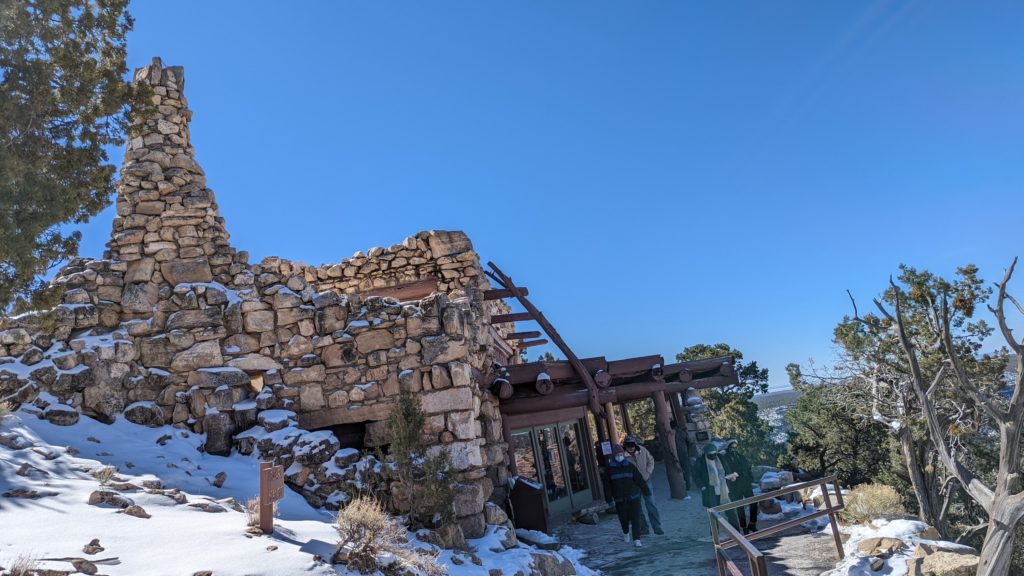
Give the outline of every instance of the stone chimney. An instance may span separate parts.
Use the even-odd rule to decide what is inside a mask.
[[[190,142],[189,123],[191,116],[184,94],[184,72],[181,66],[164,67],[159,58],[154,58],[151,65],[135,70],[134,82],[149,84],[153,107],[136,120],[128,145],[117,191],[117,210],[107,257],[127,262],[126,283],[159,283],[205,282],[227,273],[236,253],[229,243],[224,221],[219,215],[213,192],[207,187],[204,172],[195,160],[194,150]]]

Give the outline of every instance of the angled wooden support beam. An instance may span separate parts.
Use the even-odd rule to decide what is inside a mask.
[[[520,313],[500,314],[491,316],[491,323],[494,324],[508,323],[533,320],[533,316],[528,312],[526,313]]]
[[[515,293],[507,289],[492,289],[483,291],[484,300],[494,300],[515,297]],[[529,290],[524,287],[519,287],[517,290],[524,295],[529,295]]]
[[[591,374],[583,365],[578,358],[539,309],[534,306],[527,297],[518,290],[510,277],[505,274],[492,262],[487,262],[494,276],[498,277],[503,287],[514,292],[518,301],[533,317],[555,345],[556,345],[571,364],[585,384],[589,394],[589,407],[592,412],[597,415],[603,414],[603,408],[598,396],[598,388]]]

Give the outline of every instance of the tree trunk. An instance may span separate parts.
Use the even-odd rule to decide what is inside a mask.
[[[991,514],[985,539],[980,554],[980,561],[977,576],[1008,576],[1013,553],[1015,533],[1013,522],[1005,520],[1010,512],[1001,503],[1005,498],[995,498],[995,507]]]
[[[905,427],[900,429],[897,434],[915,497],[919,506],[919,519],[934,525],[935,520],[925,480],[915,448],[910,427]]]

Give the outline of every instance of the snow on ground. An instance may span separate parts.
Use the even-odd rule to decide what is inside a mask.
[[[243,504],[258,493],[258,458],[250,456],[215,457],[198,451],[204,436],[171,427],[147,428],[120,419],[110,426],[83,416],[75,426],[59,427],[22,410],[0,422],[0,463],[0,495],[19,489],[34,490],[44,495],[38,498],[0,497],[0,566],[10,566],[17,557],[106,559],[117,558],[116,563],[101,566],[101,572],[111,575],[186,575],[208,569],[219,576],[266,574],[349,574],[342,566],[333,566],[316,558],[330,559],[337,539],[332,513],[309,506],[302,497],[286,488],[272,536],[248,536],[246,514],[231,507],[232,500]],[[501,568],[505,574],[530,573],[535,549],[524,545],[500,553],[500,539],[492,528],[484,538],[469,541],[482,564],[452,562],[453,556],[466,556],[460,552],[444,551],[439,558],[454,576],[485,574],[492,568]],[[128,482],[141,488],[123,493],[152,517],[140,518],[124,514],[115,506],[87,504],[92,491],[107,489],[91,473],[106,466],[118,467],[113,482]],[[224,512],[212,513],[143,490],[143,482],[159,481],[164,487],[181,489],[189,504],[206,503],[222,506]],[[83,553],[82,547],[97,537],[105,550],[93,556]],[[579,564],[580,553],[565,548],[583,575],[594,574]],[[43,562],[47,568],[72,569],[68,562]],[[213,484],[215,475],[222,472],[228,476],[220,489]]]
[[[905,576],[908,572],[908,562],[912,557],[917,544],[930,544],[945,550],[961,549],[966,552],[975,553],[974,548],[922,538],[920,534],[929,527],[926,523],[913,520],[893,520],[875,519],[868,525],[841,526],[841,531],[848,534],[849,538],[844,547],[846,558],[837,565],[835,570],[829,572],[827,576]],[[857,546],[864,540],[876,537],[896,538],[904,542],[904,548],[884,559],[884,566],[875,572],[869,566],[874,558],[862,556]]]

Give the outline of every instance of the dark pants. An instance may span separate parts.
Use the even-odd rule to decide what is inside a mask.
[[[630,533],[631,526],[633,539],[637,539],[641,533],[641,518],[642,520],[640,497],[623,500],[617,502],[617,514],[624,534]]]
[[[755,503],[749,505],[748,509],[749,511],[749,516],[742,507],[736,510],[738,514],[740,526],[743,529],[750,527],[756,526],[758,514],[758,505]]]
[[[612,486],[606,468],[600,466],[599,473],[601,480],[606,503],[610,505],[614,504],[614,498],[612,492]]]

